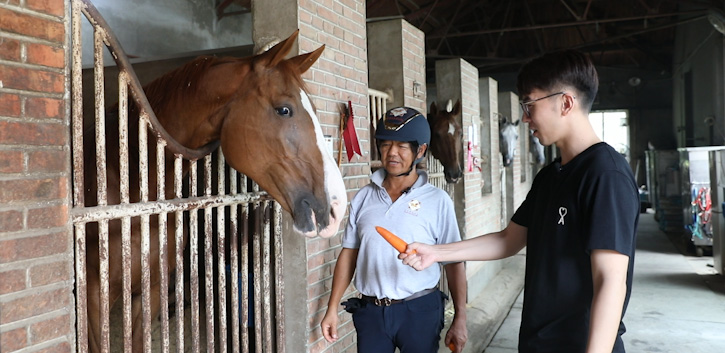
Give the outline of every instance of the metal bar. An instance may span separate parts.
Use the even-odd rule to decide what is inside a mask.
[[[77,344],[79,353],[88,353],[88,323],[87,300],[86,245],[85,223],[77,223],[75,226],[75,252],[76,260],[75,264],[76,278],[76,287],[77,307],[76,311],[77,319],[77,330],[78,340]]]
[[[200,353],[200,331],[199,322],[200,318],[199,297],[199,287],[198,272],[199,268],[198,259],[198,213],[196,209],[190,211],[190,290],[192,311],[191,316],[192,342],[192,352],[196,353]],[[198,195],[198,189],[197,184],[198,180],[197,173],[197,164],[195,160],[190,167],[190,196],[194,197]]]
[[[127,72],[121,71],[118,76],[119,100],[119,164],[120,200],[121,204],[127,204],[130,202],[129,191],[129,166],[128,125],[128,90]],[[124,353],[131,353],[132,349],[132,326],[131,271],[131,221],[130,217],[123,217],[121,233],[122,241],[123,292],[122,294],[123,314],[123,331]]]
[[[232,321],[231,319],[232,341],[232,353],[240,353],[240,335],[239,337],[241,309],[239,305],[240,284],[239,277],[240,270],[238,264],[239,258],[238,254],[239,238],[238,233],[239,217],[237,204],[231,204],[230,208],[230,266],[231,286],[232,290],[231,295]],[[237,173],[233,168],[229,168],[229,174],[230,192],[232,195],[237,194]]]
[[[273,202],[273,223],[274,229],[271,235],[274,243],[274,253],[275,263],[274,267],[275,285],[275,301],[276,305],[274,318],[276,325],[276,352],[281,353],[285,353],[285,318],[284,304],[285,300],[283,286],[284,281],[283,250],[283,241],[281,225],[282,221],[282,209],[278,202]]]
[[[81,23],[81,4],[78,0],[74,0],[72,6],[72,24],[73,30],[72,37],[72,82],[71,86],[72,90],[72,134],[73,156],[73,197],[74,207],[83,207],[85,203],[84,192],[84,178],[83,173],[84,169],[83,150],[83,112],[82,67],[82,46]],[[79,339],[79,351],[83,352],[87,350],[87,331],[84,331]],[[85,339],[82,348],[80,341]]]
[[[83,152],[83,117],[82,68],[81,6],[78,1],[74,0],[71,7],[72,25],[72,104],[72,138],[73,160],[73,207],[83,207],[85,203],[84,194],[84,180],[83,173],[84,169]],[[85,223],[74,223],[76,299],[77,353],[88,353],[88,327],[87,294],[86,253]]]
[[[150,217],[148,213],[141,215],[141,239],[142,293],[142,316],[143,346],[144,352],[149,353],[151,349],[151,302],[150,293],[151,289],[150,270]],[[139,119],[138,135],[139,133],[139,163],[140,185],[140,197],[142,202],[149,202],[149,191],[148,138],[147,134],[148,128],[148,122],[144,116]]]
[[[209,207],[216,207],[224,205],[238,204],[263,201],[270,199],[269,195],[263,192],[256,192],[247,194],[227,195],[207,197],[192,197],[185,199],[177,199],[154,202],[142,202],[125,205],[111,205],[100,207],[91,207],[80,209],[74,209],[70,212],[73,223],[95,222],[106,219],[119,219],[126,216],[133,217],[151,213],[183,211],[190,211],[197,210]]]
[[[176,334],[177,332],[176,349],[177,352],[184,352],[184,257],[184,241],[183,216],[183,211],[177,210],[175,213],[175,234],[176,246],[175,250],[176,258],[176,270],[175,293],[176,297],[175,301],[176,305]],[[174,193],[176,199],[182,199],[182,171],[183,161],[181,156],[176,155],[174,162]]]
[[[254,261],[252,262],[253,272],[254,312],[254,324],[255,348],[255,353],[262,353],[262,334],[261,330],[262,324],[262,311],[261,307],[262,301],[262,282],[261,278],[262,274],[261,263],[261,250],[260,248],[264,246],[262,237],[257,238],[250,238],[252,249],[252,257]],[[255,204],[253,211],[255,216],[254,219],[254,235],[260,235],[260,224],[262,221],[263,213],[259,210],[263,207],[259,204]]]
[[[168,286],[169,282],[168,275],[168,244],[167,221],[167,213],[162,212],[158,216],[159,267],[159,284],[161,327],[161,352],[168,353],[170,344],[169,329],[168,296]],[[157,173],[156,179],[157,183],[157,200],[166,200],[166,185],[165,181],[166,177],[165,172],[166,168],[165,153],[166,142],[162,138],[157,138],[156,145],[156,158],[157,165],[156,169]]]
[[[207,353],[214,353],[215,341],[214,332],[215,328],[214,321],[214,306],[213,302],[214,294],[213,261],[212,245],[213,241],[212,214],[212,208],[208,207],[204,209],[204,239],[205,267],[206,321],[206,331],[207,335],[206,339]],[[204,196],[211,196],[211,155],[204,156]]]
[[[241,347],[242,352],[250,352],[249,341],[249,295],[250,291],[249,286],[249,244],[251,241],[249,222],[249,216],[250,208],[249,203],[244,203],[241,210],[243,234],[244,239],[241,243],[241,263],[240,267],[241,279],[241,298],[242,303],[241,324]],[[242,175],[242,190],[246,192],[247,186],[246,177]]]
[[[107,204],[107,184],[105,138],[104,83],[103,60],[103,35],[94,27],[94,76],[95,116],[96,166],[96,182],[97,188],[96,192],[97,204],[103,206]],[[105,353],[110,352],[110,333],[109,276],[108,221],[104,220],[98,223],[99,233],[99,250],[100,298],[101,351]]]
[[[270,222],[271,204],[267,201],[262,202],[263,217],[262,241],[261,240],[262,250],[262,257],[256,260],[262,262],[262,293],[273,293],[271,286],[271,266],[272,262],[271,255],[271,246]],[[264,328],[265,337],[263,342],[265,352],[274,352],[272,345],[274,339],[271,334],[272,332],[273,312],[270,294],[263,297],[263,308]]]
[[[226,271],[225,244],[226,240],[225,227],[225,207],[221,206],[217,208],[217,250],[218,262],[217,266],[218,270],[218,296],[217,300],[219,307],[218,313],[219,319],[219,352],[226,353],[227,347],[227,334],[226,281]],[[225,194],[225,161],[223,152],[220,147],[217,156],[217,195]]]

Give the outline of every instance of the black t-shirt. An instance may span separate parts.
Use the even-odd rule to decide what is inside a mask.
[[[527,228],[526,271],[524,301],[519,341],[519,352],[584,352],[587,344],[593,285],[590,255],[592,250],[601,249],[613,250],[629,256],[626,298],[622,315],[626,309],[631,291],[636,231],[639,215],[639,197],[635,181],[629,165],[623,157],[603,141],[590,147],[563,166],[556,160],[538,173],[525,200],[513,216],[512,221]],[[613,352],[624,352],[621,336],[626,329],[620,321],[619,333]]]

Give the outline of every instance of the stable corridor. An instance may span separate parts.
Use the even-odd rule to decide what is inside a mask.
[[[628,353],[650,352],[667,353],[714,353],[725,352],[725,278],[714,271],[712,256],[697,257],[683,254],[658,226],[650,209],[648,214],[641,214],[638,233],[633,290],[624,322],[627,328],[623,338]],[[517,353],[517,338],[521,312],[522,298],[521,294],[484,353]]]

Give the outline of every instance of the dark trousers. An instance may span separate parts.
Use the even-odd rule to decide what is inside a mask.
[[[400,353],[436,353],[438,349],[441,331],[444,325],[444,294],[438,290],[422,297],[388,306],[377,306],[370,302],[364,302],[362,307],[357,309],[352,315],[357,334],[357,348],[359,353],[393,353],[396,347],[400,349]]]

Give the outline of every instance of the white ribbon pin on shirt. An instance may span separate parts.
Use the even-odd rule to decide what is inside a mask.
[[[564,225],[564,218],[567,213],[567,209],[564,207],[560,207],[559,210],[560,220],[559,218],[558,224],[563,225]]]

